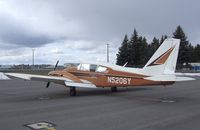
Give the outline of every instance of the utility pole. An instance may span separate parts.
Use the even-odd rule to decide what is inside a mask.
[[[109,64],[109,44],[107,44],[107,61]]]

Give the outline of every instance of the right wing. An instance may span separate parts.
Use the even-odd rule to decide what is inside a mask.
[[[60,84],[65,85],[69,87],[77,87],[92,88],[96,88],[96,85],[95,85],[88,81],[84,80],[81,79],[81,82],[76,82],[72,80],[65,77],[49,76],[37,75],[31,74],[15,73],[5,73],[5,75],[11,78],[18,78],[26,80],[42,81],[45,82],[53,82],[57,84]]]

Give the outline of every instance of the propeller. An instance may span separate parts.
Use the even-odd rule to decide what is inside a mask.
[[[55,71],[59,62],[59,59],[56,63],[55,67],[54,68]]]
[[[56,63],[56,64],[53,70],[55,71],[58,65],[59,61],[59,59]],[[46,87],[47,89],[50,85],[50,82],[47,82]]]

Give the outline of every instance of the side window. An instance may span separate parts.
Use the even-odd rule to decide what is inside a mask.
[[[81,68],[82,64],[80,64],[77,66],[77,70],[81,70]]]
[[[97,67],[97,65],[90,65],[90,70],[91,72],[95,72]]]
[[[98,66],[96,70],[96,72],[106,72],[107,68],[102,66]]]
[[[79,70],[85,71],[89,71],[90,69],[90,65],[88,64],[81,64],[76,68]]]

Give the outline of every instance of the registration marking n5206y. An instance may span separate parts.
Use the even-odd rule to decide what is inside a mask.
[[[131,78],[117,77],[107,77],[107,82],[110,83],[117,84],[121,84],[130,85],[131,81]]]

